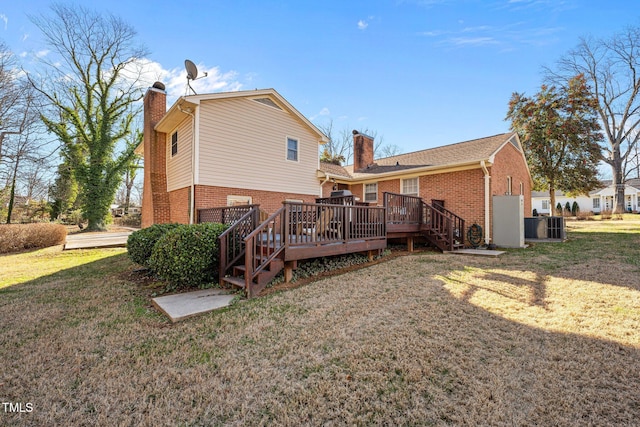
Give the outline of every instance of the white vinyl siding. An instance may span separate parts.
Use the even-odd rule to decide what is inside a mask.
[[[167,142],[167,190],[171,191],[189,186],[191,185],[192,140],[192,119],[189,117],[184,120],[171,132],[166,134]],[[177,133],[177,151],[175,155],[172,155],[172,145],[173,135]]]
[[[378,187],[377,183],[371,183],[367,184],[364,184],[364,201],[367,202],[376,202],[377,200]]]
[[[402,179],[401,186],[402,187],[401,192],[403,194],[413,196],[418,196],[419,192],[418,182],[418,178],[410,178],[408,179]]]
[[[317,178],[318,160],[318,136],[294,116],[286,111],[274,108],[249,99],[235,98],[233,99],[203,101],[200,107],[199,184],[226,187],[315,195],[319,193],[320,185]],[[298,162],[288,161],[284,152],[288,137],[298,141]]]

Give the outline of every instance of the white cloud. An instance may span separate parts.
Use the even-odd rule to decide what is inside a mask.
[[[359,30],[364,30],[368,27],[369,23],[363,20],[359,20],[357,24]]]
[[[4,22],[4,29],[7,30],[8,21],[8,17],[6,15],[2,14],[0,14],[0,20]]]
[[[187,85],[187,75],[184,67],[176,67],[172,69],[164,69],[161,64],[146,59],[142,60],[143,72],[142,79],[149,87],[156,81],[162,82],[166,88],[169,103],[173,103],[178,97],[192,94]],[[190,81],[191,86],[196,93],[202,94],[225,91],[237,91],[241,89],[243,85],[238,79],[238,73],[234,71],[221,71],[219,67],[208,67],[202,64],[198,64],[198,79]]]
[[[328,116],[331,114],[329,108],[325,107],[323,107],[318,113],[311,117],[310,116],[310,120],[314,120],[319,117],[324,116]]]
[[[48,55],[50,51],[46,49],[35,52],[34,54],[36,58],[42,58]]]

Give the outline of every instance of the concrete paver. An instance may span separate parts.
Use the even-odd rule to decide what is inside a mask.
[[[133,231],[125,231],[123,232],[96,232],[71,234],[67,236],[64,250],[93,248],[106,247],[125,247],[128,237]]]
[[[153,304],[165,314],[166,314],[173,323],[195,315],[204,313],[228,306],[236,295],[230,294],[228,290],[220,289],[207,289],[202,290],[158,297],[152,299]]]
[[[480,256],[493,257],[497,257],[505,253],[505,251],[492,250],[482,249],[461,249],[456,251],[444,252],[449,254],[466,255]]]

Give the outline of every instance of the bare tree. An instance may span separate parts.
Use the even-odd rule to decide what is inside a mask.
[[[640,134],[640,27],[629,27],[620,33],[606,39],[582,38],[577,46],[558,61],[555,69],[546,68],[547,78],[553,83],[566,85],[571,77],[580,74],[585,76],[598,102],[598,111],[605,137],[602,144],[603,160],[611,167],[613,182],[616,186],[614,212],[624,212],[624,185],[633,168],[632,154],[637,146]]]
[[[114,15],[103,15],[86,8],[56,4],[51,7],[53,15],[49,17],[31,17],[34,24],[38,26],[55,56],[42,59],[46,71],[38,82],[34,76],[31,83],[48,99],[52,113],[42,117],[48,129],[59,138],[63,146],[63,154],[71,166],[80,188],[83,214],[88,221],[88,230],[103,230],[106,226],[106,219],[125,170],[133,157],[135,147],[124,142],[131,133],[136,114],[134,107],[142,97],[144,84],[140,81],[142,60],[147,52],[135,42],[136,30]]]
[[[25,111],[22,123],[23,130],[18,134],[13,135],[5,142],[2,166],[7,170],[8,184],[8,209],[6,223],[10,223],[20,179],[29,185],[24,185],[25,195],[29,198],[33,197],[36,190],[42,184],[37,182],[41,177],[45,161],[51,154],[50,150],[46,153],[49,142],[40,136],[37,128],[40,124],[38,111],[35,106],[34,101],[35,94],[33,90],[29,90],[25,95]]]
[[[318,126],[323,133],[328,137],[329,142],[320,148],[321,152],[321,161],[325,161],[338,164],[351,164],[353,156],[353,132],[351,128],[347,126],[339,131],[335,131],[332,119],[327,124]],[[400,153],[401,149],[398,145],[392,144],[385,144],[383,136],[378,137],[377,131],[366,128],[357,131],[373,138],[374,142],[374,159],[393,156]]]
[[[29,88],[29,83],[25,80],[20,78],[19,64],[16,58],[6,45],[0,41],[0,153],[2,153],[2,149],[5,138],[11,135],[18,135],[23,132],[29,124],[27,114],[29,100],[26,94]]]

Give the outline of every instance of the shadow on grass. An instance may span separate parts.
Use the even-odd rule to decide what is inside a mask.
[[[637,391],[640,387],[640,349],[629,342],[637,342],[637,328],[626,341],[600,338],[581,327],[597,309],[585,307],[565,319],[575,322],[562,332],[543,318],[525,323],[535,315],[543,316],[558,308],[550,278],[581,276],[579,271],[564,272],[576,259],[562,247],[536,247],[537,257],[559,255],[556,260],[529,258],[526,251],[508,253],[504,258],[492,260],[436,254],[401,258],[237,305],[221,313],[212,313],[171,325],[137,311],[143,307],[138,285],[123,280],[119,274],[131,267],[125,253],[75,267],[19,285],[0,304],[0,319],[9,323],[2,331],[0,393],[10,402],[33,402],[35,410],[28,414],[0,414],[2,421],[12,425],[152,425],[160,420],[167,425],[281,424],[294,425],[346,424],[351,425],[633,425],[640,417]],[[517,303],[513,314],[505,313],[508,300]],[[488,308],[478,304],[478,299],[488,293]],[[554,261],[554,270],[536,265]],[[615,253],[612,261],[629,264]],[[465,277],[485,270],[476,280]],[[466,284],[476,287],[464,293]]]

